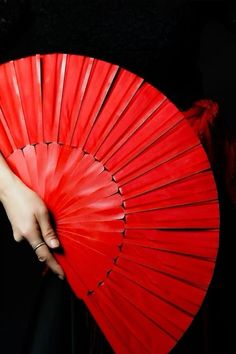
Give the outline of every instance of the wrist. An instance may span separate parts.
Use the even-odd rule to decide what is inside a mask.
[[[17,179],[16,175],[12,172],[11,171],[4,173],[4,177],[3,174],[0,174],[0,201],[4,200],[12,189],[13,189],[13,185],[14,185]]]
[[[9,167],[7,164],[7,163],[1,154],[0,155],[0,202],[7,195],[12,188],[17,179],[17,177]]]

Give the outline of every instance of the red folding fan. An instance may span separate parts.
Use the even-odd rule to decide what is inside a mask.
[[[10,166],[26,184],[40,195],[54,216],[57,234],[64,249],[64,255],[55,255],[62,266],[73,291],[85,302],[117,354],[167,353],[186,330],[201,305],[213,273],[218,245],[219,216],[216,188],[207,158],[197,138],[181,112],[159,91],[135,75],[115,65],[88,57],[59,54],[47,55],[38,55],[10,62],[0,66],[0,148]]]

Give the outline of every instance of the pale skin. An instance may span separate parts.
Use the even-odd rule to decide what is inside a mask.
[[[0,154],[0,200],[4,207],[12,227],[14,239],[18,242],[24,240],[28,241],[33,248],[43,241],[47,244],[38,247],[35,252],[40,262],[44,262],[60,279],[64,279],[64,272],[53,256],[50,250],[59,247],[59,241],[55,232],[50,222],[48,210],[42,199],[32,190],[23,183],[13,172],[9,167],[1,153]]]

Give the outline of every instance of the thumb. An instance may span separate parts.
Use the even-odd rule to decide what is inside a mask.
[[[41,230],[42,236],[47,245],[51,248],[56,248],[60,246],[60,244],[56,234],[51,224],[48,211],[47,210],[43,210],[43,212],[39,213],[36,217]]]

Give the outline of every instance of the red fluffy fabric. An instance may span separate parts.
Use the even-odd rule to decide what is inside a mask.
[[[195,102],[191,108],[183,112],[188,121],[200,139],[204,147],[213,168],[220,179],[224,181],[224,185],[229,197],[236,207],[236,138],[227,138],[224,129],[221,128],[225,126],[220,120],[222,117],[218,116],[219,111],[219,107],[217,103],[210,100],[200,100]],[[219,118],[219,121],[215,118]]]
[[[196,133],[200,139],[208,155],[210,161],[212,162],[214,153],[212,134],[212,127],[217,116],[218,115],[219,107],[217,103],[210,100],[200,100],[195,102],[191,108],[184,112],[183,112],[185,116]]]

